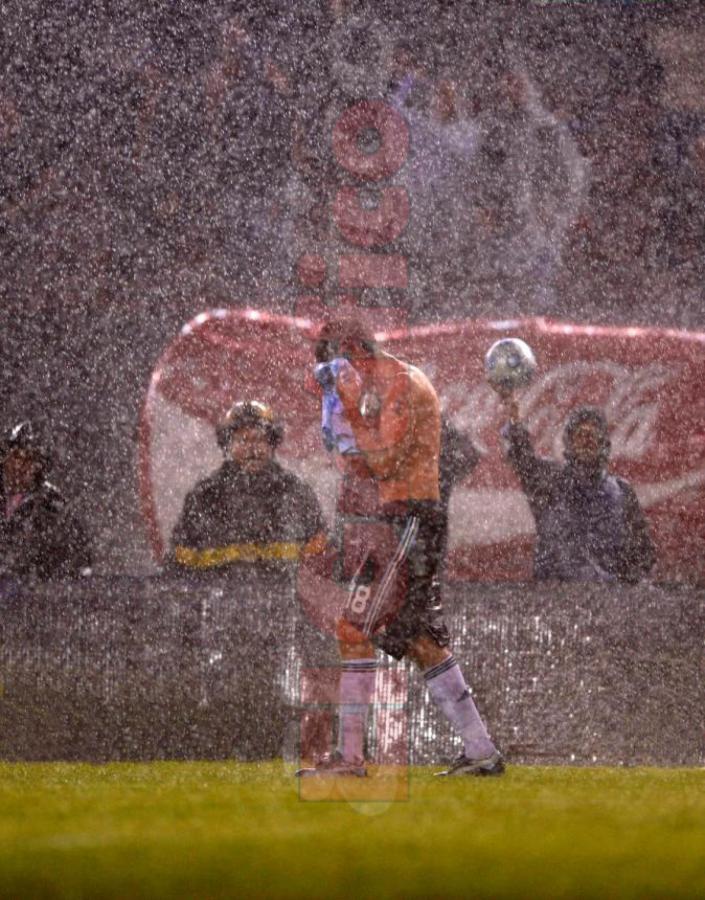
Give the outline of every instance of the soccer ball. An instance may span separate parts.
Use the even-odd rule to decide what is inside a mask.
[[[536,362],[532,349],[523,341],[516,338],[507,338],[496,341],[491,347],[485,357],[485,365],[486,377],[490,385],[499,393],[506,396],[518,388],[528,385],[532,379],[536,368]]]

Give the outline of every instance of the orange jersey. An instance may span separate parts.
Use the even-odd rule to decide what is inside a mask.
[[[379,356],[353,361],[354,373],[339,376],[337,389],[355,436],[356,443],[379,486],[379,495],[382,503],[413,500],[439,500],[440,405],[437,395],[430,381],[419,369],[382,352]],[[371,415],[363,415],[360,407],[372,407]]]

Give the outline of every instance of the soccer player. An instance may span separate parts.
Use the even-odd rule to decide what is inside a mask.
[[[382,561],[374,546],[361,561],[349,587],[348,601],[336,627],[342,664],[339,692],[338,748],[312,767],[298,770],[303,777],[331,774],[366,775],[363,753],[367,711],[374,692],[377,647],[398,660],[408,655],[421,670],[431,696],[463,740],[463,754],[444,775],[500,775],[504,770],[504,761],[487,733],[460,669],[449,648],[449,634],[442,615],[439,570],[444,522],[439,506],[439,454],[441,421],[438,397],[428,378],[418,369],[379,349],[372,334],[358,321],[341,319],[324,325],[316,350],[318,381],[334,373],[336,392],[344,413],[344,462],[360,473],[362,466],[377,486],[379,501],[378,514],[397,536],[392,554]]]
[[[520,478],[536,524],[536,542],[534,554],[534,577],[541,580],[584,581],[622,581],[634,583],[649,574],[655,560],[654,549],[645,519],[634,490],[627,481],[607,472],[610,444],[607,421],[602,410],[587,406],[579,407],[571,413],[563,433],[565,463],[541,458],[534,452],[528,432],[519,419],[517,401],[511,396],[504,400],[509,422],[503,431],[507,444],[507,457]]]

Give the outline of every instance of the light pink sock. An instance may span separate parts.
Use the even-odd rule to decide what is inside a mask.
[[[338,749],[344,760],[351,761],[363,758],[365,738],[370,707],[374,693],[377,663],[374,658],[343,660],[339,688],[339,705]]]

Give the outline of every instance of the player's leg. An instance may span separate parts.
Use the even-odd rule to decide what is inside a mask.
[[[452,770],[452,774],[500,774],[504,767],[499,753],[491,740],[460,669],[449,648],[450,638],[443,615],[439,574],[444,523],[441,511],[433,505],[418,505],[416,510],[419,522],[417,537],[408,555],[407,566],[406,602],[398,617],[388,630],[382,647],[396,657],[407,653],[421,670],[431,697],[463,741],[464,752]]]
[[[370,637],[377,629],[379,622],[389,615],[396,601],[393,588],[417,529],[413,520],[398,528],[376,522],[370,525],[368,539],[374,550],[364,554],[350,582],[348,599],[337,629],[341,666],[339,689],[339,719],[337,757],[344,762],[359,766],[363,764],[365,739],[375,685],[377,665],[376,652]]]
[[[299,769],[297,774],[301,776],[330,775],[366,776],[364,751],[370,708],[374,693],[377,665],[375,649],[362,633],[342,619],[339,624],[338,632],[341,667],[338,689],[338,737],[337,748],[319,759],[313,767]]]
[[[298,770],[302,776],[326,773],[364,775],[364,749],[370,710],[374,693],[377,665],[375,648],[370,637],[377,629],[378,623],[388,617],[396,602],[397,576],[403,565],[417,529],[415,520],[411,520],[398,530],[386,523],[374,522],[366,529],[360,560],[349,583],[346,605],[336,626],[341,665],[338,693],[338,745],[335,751],[328,754],[313,767]]]
[[[339,692],[338,754],[343,761],[362,765],[370,708],[374,694],[377,666],[375,649],[369,640],[342,619],[339,628],[341,667]]]
[[[445,774],[499,775],[505,770],[502,758],[490,737],[459,666],[449,649],[429,634],[421,634],[409,643],[408,654],[420,668],[431,697],[463,741],[463,754]]]

